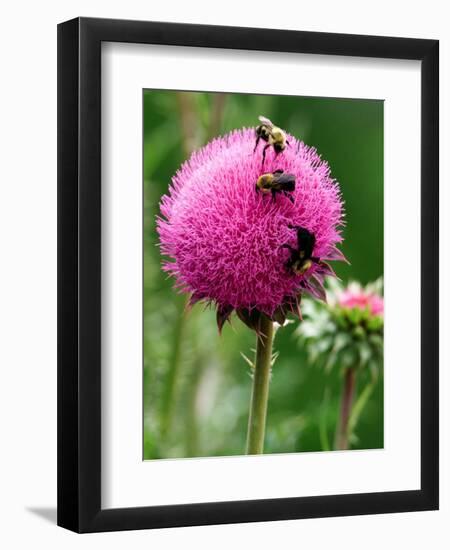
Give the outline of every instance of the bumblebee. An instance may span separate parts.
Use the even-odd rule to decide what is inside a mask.
[[[291,271],[296,275],[302,275],[315,263],[320,263],[320,258],[314,257],[313,252],[316,240],[314,234],[305,228],[298,226],[291,226],[292,229],[296,229],[297,233],[297,249],[287,244],[281,246],[283,248],[287,248],[292,253],[286,264],[286,268]]]
[[[288,193],[295,190],[295,176],[292,174],[287,174],[282,171],[284,170],[277,170],[274,172],[261,175],[258,179],[255,186],[256,191],[260,191],[264,194],[268,194],[271,193],[273,202],[275,200],[276,194],[279,193],[283,194],[289,198],[293,203],[293,197]]]
[[[262,116],[258,116],[261,124],[257,126],[255,131],[256,135],[256,141],[254,151],[255,152],[261,139],[267,143],[263,150],[263,156],[262,163],[264,166],[265,157],[267,149],[272,145],[277,155],[284,150],[289,143],[284,132],[281,128],[274,126],[270,120]]]

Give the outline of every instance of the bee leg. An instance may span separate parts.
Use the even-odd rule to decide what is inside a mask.
[[[276,190],[273,190],[272,188],[271,194],[272,198],[272,202],[275,203],[276,199]]]
[[[289,199],[293,204],[294,202],[294,200],[291,194],[287,191],[283,190],[282,193],[284,194],[282,195]]]
[[[286,139],[286,143],[289,147],[290,146],[290,142],[287,140]]]
[[[253,154],[256,150],[258,145],[261,138],[261,136],[258,136],[256,140],[255,146],[253,152]]]
[[[270,147],[270,144],[268,144],[264,147],[263,151],[262,166],[264,166],[265,158],[266,154],[266,150]]]

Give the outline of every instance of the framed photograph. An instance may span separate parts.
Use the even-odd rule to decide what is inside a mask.
[[[88,532],[427,510],[438,509],[438,41],[262,29],[78,18],[58,26],[58,525],[79,532]]]

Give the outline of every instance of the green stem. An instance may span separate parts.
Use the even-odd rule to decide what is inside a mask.
[[[347,368],[344,377],[343,393],[342,394],[340,415],[337,428],[336,435],[335,448],[338,450],[347,450],[349,445],[349,422],[352,406],[356,382],[356,368]]]
[[[255,365],[253,376],[253,382],[248,426],[246,454],[262,454],[263,452],[268,401],[272,354],[272,345],[274,332],[273,327],[273,322],[262,314],[260,324],[260,335],[257,336],[257,343]]]
[[[213,139],[219,133],[223,117],[224,110],[227,99],[227,93],[214,93],[212,99],[212,105],[210,115],[209,127],[208,129],[207,136],[208,140]]]
[[[363,410],[370,398],[375,387],[375,381],[372,381],[367,385],[353,405],[349,420],[349,433],[353,433],[354,429],[355,429],[358,422],[360,416]]]
[[[186,318],[185,305],[185,301],[179,300],[178,305],[176,319],[172,337],[173,337],[172,351],[169,363],[168,371],[162,395],[161,406],[161,437],[164,439],[167,435],[171,426],[175,401],[176,386],[179,372],[182,354],[182,343],[185,330]]]
[[[319,436],[321,444],[321,451],[329,451],[330,447],[327,430],[327,415],[329,404],[329,388],[325,388],[324,394],[319,421]]]
[[[171,349],[171,353],[167,375],[161,399],[161,419],[160,434],[162,439],[166,438],[171,427],[174,412],[176,388],[182,357],[182,342],[186,327],[186,300],[179,299],[177,306],[176,322],[173,329],[173,343]],[[189,156],[197,145],[197,130],[195,106],[193,100],[192,94],[188,92],[177,92],[177,101],[178,105],[182,138],[182,145],[185,156]]]
[[[182,145],[186,158],[200,145],[200,141],[198,133],[198,127],[196,107],[193,98],[193,94],[189,92],[177,92],[177,99],[180,117],[182,140]]]
[[[190,366],[190,370],[188,374],[187,389],[187,408],[185,418],[185,434],[186,438],[185,442],[185,457],[195,457],[199,456],[199,440],[197,410],[197,401],[199,393],[199,383],[202,377],[207,360],[199,342],[199,334],[201,334],[200,325],[198,317],[193,319],[195,324],[191,324],[190,334],[194,360]]]

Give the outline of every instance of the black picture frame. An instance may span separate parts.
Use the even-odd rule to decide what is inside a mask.
[[[261,521],[429,510],[438,509],[439,476],[438,359],[438,219],[439,135],[438,90],[439,42],[434,40],[367,36],[152,22],[78,18],[58,25],[58,525],[77,532],[88,532]],[[421,490],[177,505],[127,508],[101,510],[101,75],[101,45],[103,41],[153,44],[417,60],[421,61],[421,406]]]

